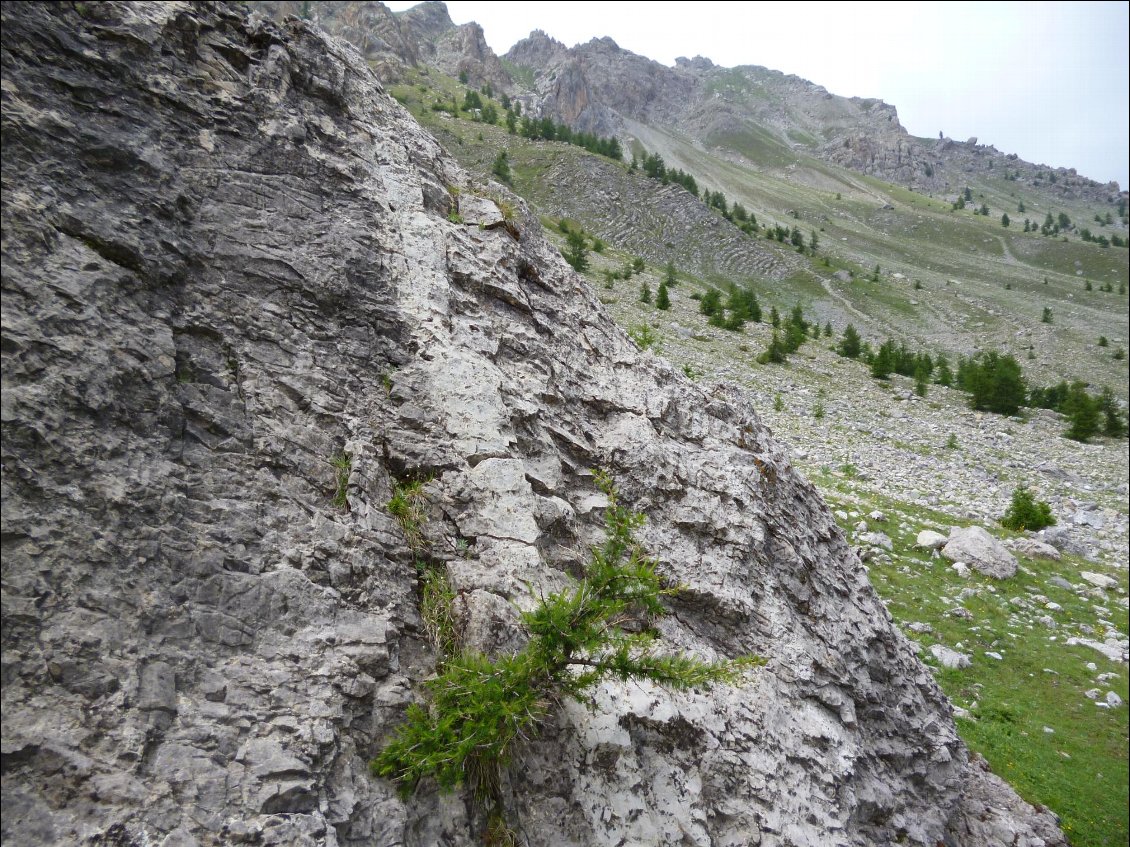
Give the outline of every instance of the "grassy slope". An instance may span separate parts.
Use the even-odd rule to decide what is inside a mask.
[[[776,257],[789,273],[771,279],[750,273],[765,306],[802,304],[807,314],[841,327],[851,321],[872,339],[892,334],[937,351],[968,352],[981,346],[1012,350],[1038,382],[1078,377],[1107,384],[1126,397],[1127,364],[1111,360],[1110,351],[1127,341],[1127,296],[1097,291],[1102,282],[1127,285],[1127,251],[1026,235],[1014,227],[952,208],[948,203],[797,156],[787,165],[779,148],[763,166],[706,152],[654,128],[637,127],[646,147],[757,213],[759,221],[817,230],[823,246],[814,260],[758,238],[758,250]],[[1082,692],[1100,685],[1129,701],[1127,668],[1083,646],[1065,647],[1066,637],[1111,627],[1127,634],[1126,607],[1095,592],[1061,590],[1047,580],[1058,574],[1078,583],[1078,570],[1098,568],[1076,559],[1057,563],[1023,560],[1021,574],[1002,585],[977,576],[966,579],[912,547],[917,531],[969,522],[969,503],[941,498],[934,507],[887,490],[882,479],[860,480],[850,464],[839,470],[800,461],[831,505],[846,514],[845,531],[877,507],[892,521],[879,526],[895,543],[888,560],[871,563],[872,581],[898,623],[927,622],[933,631],[917,637],[925,648],[935,642],[961,646],[974,656],[972,669],[938,672],[938,680],[955,704],[970,710],[973,720],[958,720],[963,737],[1031,801],[1044,803],[1059,813],[1073,844],[1095,847],[1127,843],[1127,709],[1098,709]],[[438,114],[427,107],[438,96],[462,95],[462,86],[433,72],[392,89],[468,169],[487,176],[498,149],[508,149],[515,188],[542,216],[549,232],[563,215],[609,242],[604,255],[593,255],[592,281],[645,253],[650,265],[643,278],[655,291],[665,260],[680,264],[673,310],[664,314],[638,302],[639,278],[606,284],[601,297],[624,327],[648,326],[661,339],[662,353],[696,377],[729,379],[746,385],[771,425],[786,441],[812,435],[811,408],[828,405],[828,419],[820,421],[825,455],[850,455],[859,433],[852,404],[894,405],[886,388],[859,376],[858,388],[843,390],[863,367],[830,354],[828,341],[809,342],[786,368],[765,368],[751,363],[771,332],[762,324],[735,335],[707,326],[689,295],[726,281],[698,250],[666,241],[658,223],[647,248],[624,244],[615,206],[643,178],[567,145],[525,142],[493,127]],[[1115,483],[1126,480],[1125,444],[1120,442],[1076,456],[1081,464],[1097,461]],[[959,394],[936,389],[930,406],[965,439]],[[1023,478],[1008,450],[984,451],[967,461],[993,467],[1003,481]],[[908,436],[887,446],[907,463],[945,450],[944,446]],[[831,272],[842,267],[866,275],[879,263],[881,281],[832,281]],[[1037,620],[1049,600],[1060,604],[1059,627],[1051,631]],[[768,412],[774,394],[805,410],[802,415]],[[1097,499],[1126,514],[1126,502],[1113,485]],[[958,595],[972,619],[947,614]],[[1012,182],[985,199],[998,210]],[[1067,210],[1073,219],[1087,221],[1096,210],[1078,209]],[[1025,198],[1030,218],[1043,217],[1034,198]],[[1106,350],[1094,345],[1099,334],[1119,340]],[[1124,600],[1128,577],[1124,567],[1115,574]],[[1045,304],[1055,312],[1054,325],[1039,322]],[[1002,653],[1005,662],[985,656],[987,650]],[[1037,360],[1022,358],[1032,344]],[[695,335],[672,331],[677,322]]]

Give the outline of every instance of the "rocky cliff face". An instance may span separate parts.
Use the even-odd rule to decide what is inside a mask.
[[[793,472],[769,433],[734,387],[698,388],[632,345],[499,186],[474,184],[381,88],[360,54],[297,19],[280,27],[221,4],[8,4],[3,7],[3,840],[14,844],[191,845],[233,844],[470,845],[478,841],[466,798],[423,791],[404,801],[365,768],[434,666],[417,607],[417,561],[446,569],[466,646],[501,651],[520,637],[516,610],[577,572],[599,531],[602,502],[588,469],[610,469],[627,501],[650,516],[642,537],[668,580],[686,585],[661,626],[668,645],[710,658],[754,652],[770,659],[745,688],[676,696],[642,685],[604,684],[590,706],[566,706],[513,763],[508,794],[525,844],[1034,845],[1064,843],[1049,815],[1024,804],[993,775],[968,762],[944,698],[891,622],[814,490]],[[395,485],[425,479],[423,538],[413,545],[385,508]]]
[[[896,108],[878,99],[837,96],[813,82],[758,66],[720,67],[701,57],[678,60],[672,69],[619,47],[607,37],[568,49],[539,31],[513,46],[505,57],[515,65],[533,71],[541,111],[580,129],[618,136],[629,132],[627,121],[639,121],[667,130],[674,129],[696,141],[746,154],[760,164],[788,164],[794,149],[860,172],[928,192],[956,191],[973,179],[1008,173],[1010,177],[1059,199],[1084,199],[1109,203],[1118,196],[1117,188],[1081,177],[1072,170],[1029,163],[976,142],[956,143],[949,139],[921,139],[911,136],[899,121]],[[762,141],[750,145],[748,138],[769,136],[778,155],[766,155]]]
[[[325,2],[319,0],[254,0],[248,6],[278,20],[291,16],[302,17],[331,33],[350,42],[360,50],[383,81],[401,78],[405,67],[431,66],[453,77],[465,76],[469,84],[477,87],[487,82],[500,91],[510,88],[512,82],[500,60],[486,42],[482,28],[476,22],[455,26],[444,3],[429,0],[397,14],[375,0],[356,2]]]

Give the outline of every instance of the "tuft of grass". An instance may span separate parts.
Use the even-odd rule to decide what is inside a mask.
[[[423,491],[426,481],[416,480],[394,484],[393,497],[388,501],[387,508],[400,525],[410,547],[415,551],[423,545],[422,525],[426,518],[424,507],[424,495]]]
[[[347,490],[349,477],[352,469],[352,455],[343,450],[333,456],[329,461],[334,472],[335,489],[331,502],[337,508],[348,508]]]
[[[445,570],[421,565],[421,585],[420,614],[427,634],[439,659],[439,665],[456,654],[459,641],[454,611],[455,593],[449,582]]]

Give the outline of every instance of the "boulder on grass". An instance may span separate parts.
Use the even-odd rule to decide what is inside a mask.
[[[1016,572],[1018,565],[1016,558],[997,540],[982,527],[974,526],[964,528],[952,527],[948,541],[941,551],[946,560],[963,562],[984,575],[999,579],[1011,578]]]

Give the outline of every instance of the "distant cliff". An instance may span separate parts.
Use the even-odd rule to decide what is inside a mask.
[[[745,688],[677,696],[636,684],[604,683],[591,705],[566,704],[513,762],[507,790],[519,834],[529,844],[1063,845],[1054,821],[967,757],[945,698],[887,614],[816,491],[800,477],[737,389],[704,390],[637,348],[606,316],[587,284],[564,264],[518,201],[497,185],[472,182],[382,89],[360,53],[298,19],[280,25],[218,3],[25,4],[3,6],[3,480],[3,840],[10,845],[472,845],[480,841],[466,798],[422,790],[405,800],[365,768],[435,668],[419,609],[419,568],[442,570],[456,595],[452,608],[466,649],[501,652],[522,638],[516,608],[567,583],[599,536],[603,501],[589,469],[607,468],[628,503],[649,516],[640,537],[677,593],[659,631],[666,646],[713,658],[756,652],[769,660]],[[409,535],[386,507],[395,489],[421,482],[419,534]]]
[[[501,62],[488,45],[478,24],[454,25],[442,2],[427,2],[397,14],[378,2],[296,2],[292,0],[267,0],[249,5],[275,17],[303,14],[359,47],[385,81],[399,78],[405,66],[433,66],[452,76],[462,76],[475,88],[487,82],[497,91],[519,97],[538,115],[551,117],[578,130],[629,140],[633,121],[680,134],[704,144],[741,155],[769,168],[789,165],[799,152],[928,193],[954,193],[982,179],[1005,176],[1053,202],[1067,200],[1107,203],[1118,196],[1115,187],[1079,176],[1074,170],[1025,162],[1015,155],[970,141],[911,137],[899,122],[896,107],[876,99],[838,96],[811,82],[759,66],[721,67],[702,57],[678,60],[673,68],[624,50],[608,37],[569,48],[539,29],[512,47]],[[505,65],[522,72],[514,77]]]

